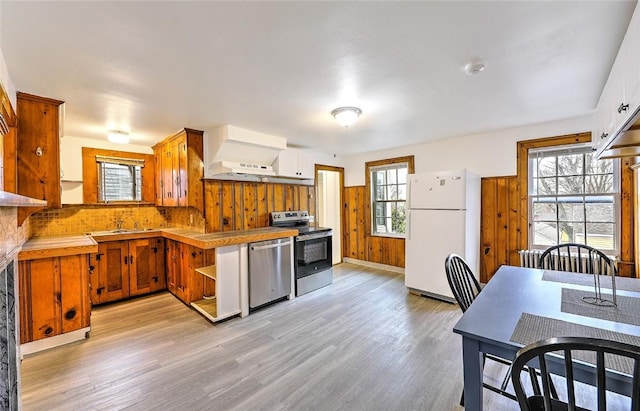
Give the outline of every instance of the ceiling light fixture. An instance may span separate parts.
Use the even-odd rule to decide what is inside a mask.
[[[359,108],[351,106],[344,107],[335,108],[331,113],[336,120],[344,127],[348,127],[354,123],[362,113],[362,110]]]
[[[116,130],[109,130],[108,133],[108,140],[113,143],[120,144],[128,144],[129,142],[129,133],[124,131]]]
[[[468,75],[476,75],[485,70],[485,65],[483,60],[481,59],[476,59],[465,65],[464,70]]]

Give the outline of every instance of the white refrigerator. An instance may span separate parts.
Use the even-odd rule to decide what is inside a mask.
[[[451,252],[463,256],[478,279],[480,228],[480,178],[464,169],[463,170],[410,174],[408,178],[407,215],[407,226],[405,250],[405,284],[409,289],[422,295],[447,301],[456,302],[447,281],[445,271],[445,259]]]

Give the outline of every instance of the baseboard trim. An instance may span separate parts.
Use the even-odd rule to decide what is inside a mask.
[[[362,260],[345,257],[342,262],[350,263],[367,267],[373,268],[380,269],[393,272],[403,274],[405,273],[405,268],[399,267],[383,264]]]
[[[25,356],[45,350],[81,340],[85,339],[90,331],[90,327],[86,327],[84,328],[55,336],[23,344],[20,345],[20,356],[21,360]]]

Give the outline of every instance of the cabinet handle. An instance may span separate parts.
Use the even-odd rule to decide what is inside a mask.
[[[98,295],[102,295],[101,294],[105,287],[100,287],[96,290],[96,294]]]
[[[129,257],[129,264],[133,264],[134,258],[131,254]]]
[[[601,133],[603,134],[599,137],[602,139],[604,139],[608,137],[608,133]]]
[[[125,265],[128,264],[128,256],[124,256],[124,263]]]
[[[618,108],[618,110],[617,110],[619,114],[623,112],[621,111],[627,111],[629,107],[629,104],[627,104],[621,103],[621,104]]]

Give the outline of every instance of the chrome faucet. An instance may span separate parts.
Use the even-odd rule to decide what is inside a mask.
[[[120,230],[121,228],[122,230],[122,225],[124,221],[121,219],[117,219],[116,222],[116,229]]]
[[[134,226],[134,230],[138,230],[139,223],[137,222],[139,221],[134,221],[133,228]]]

